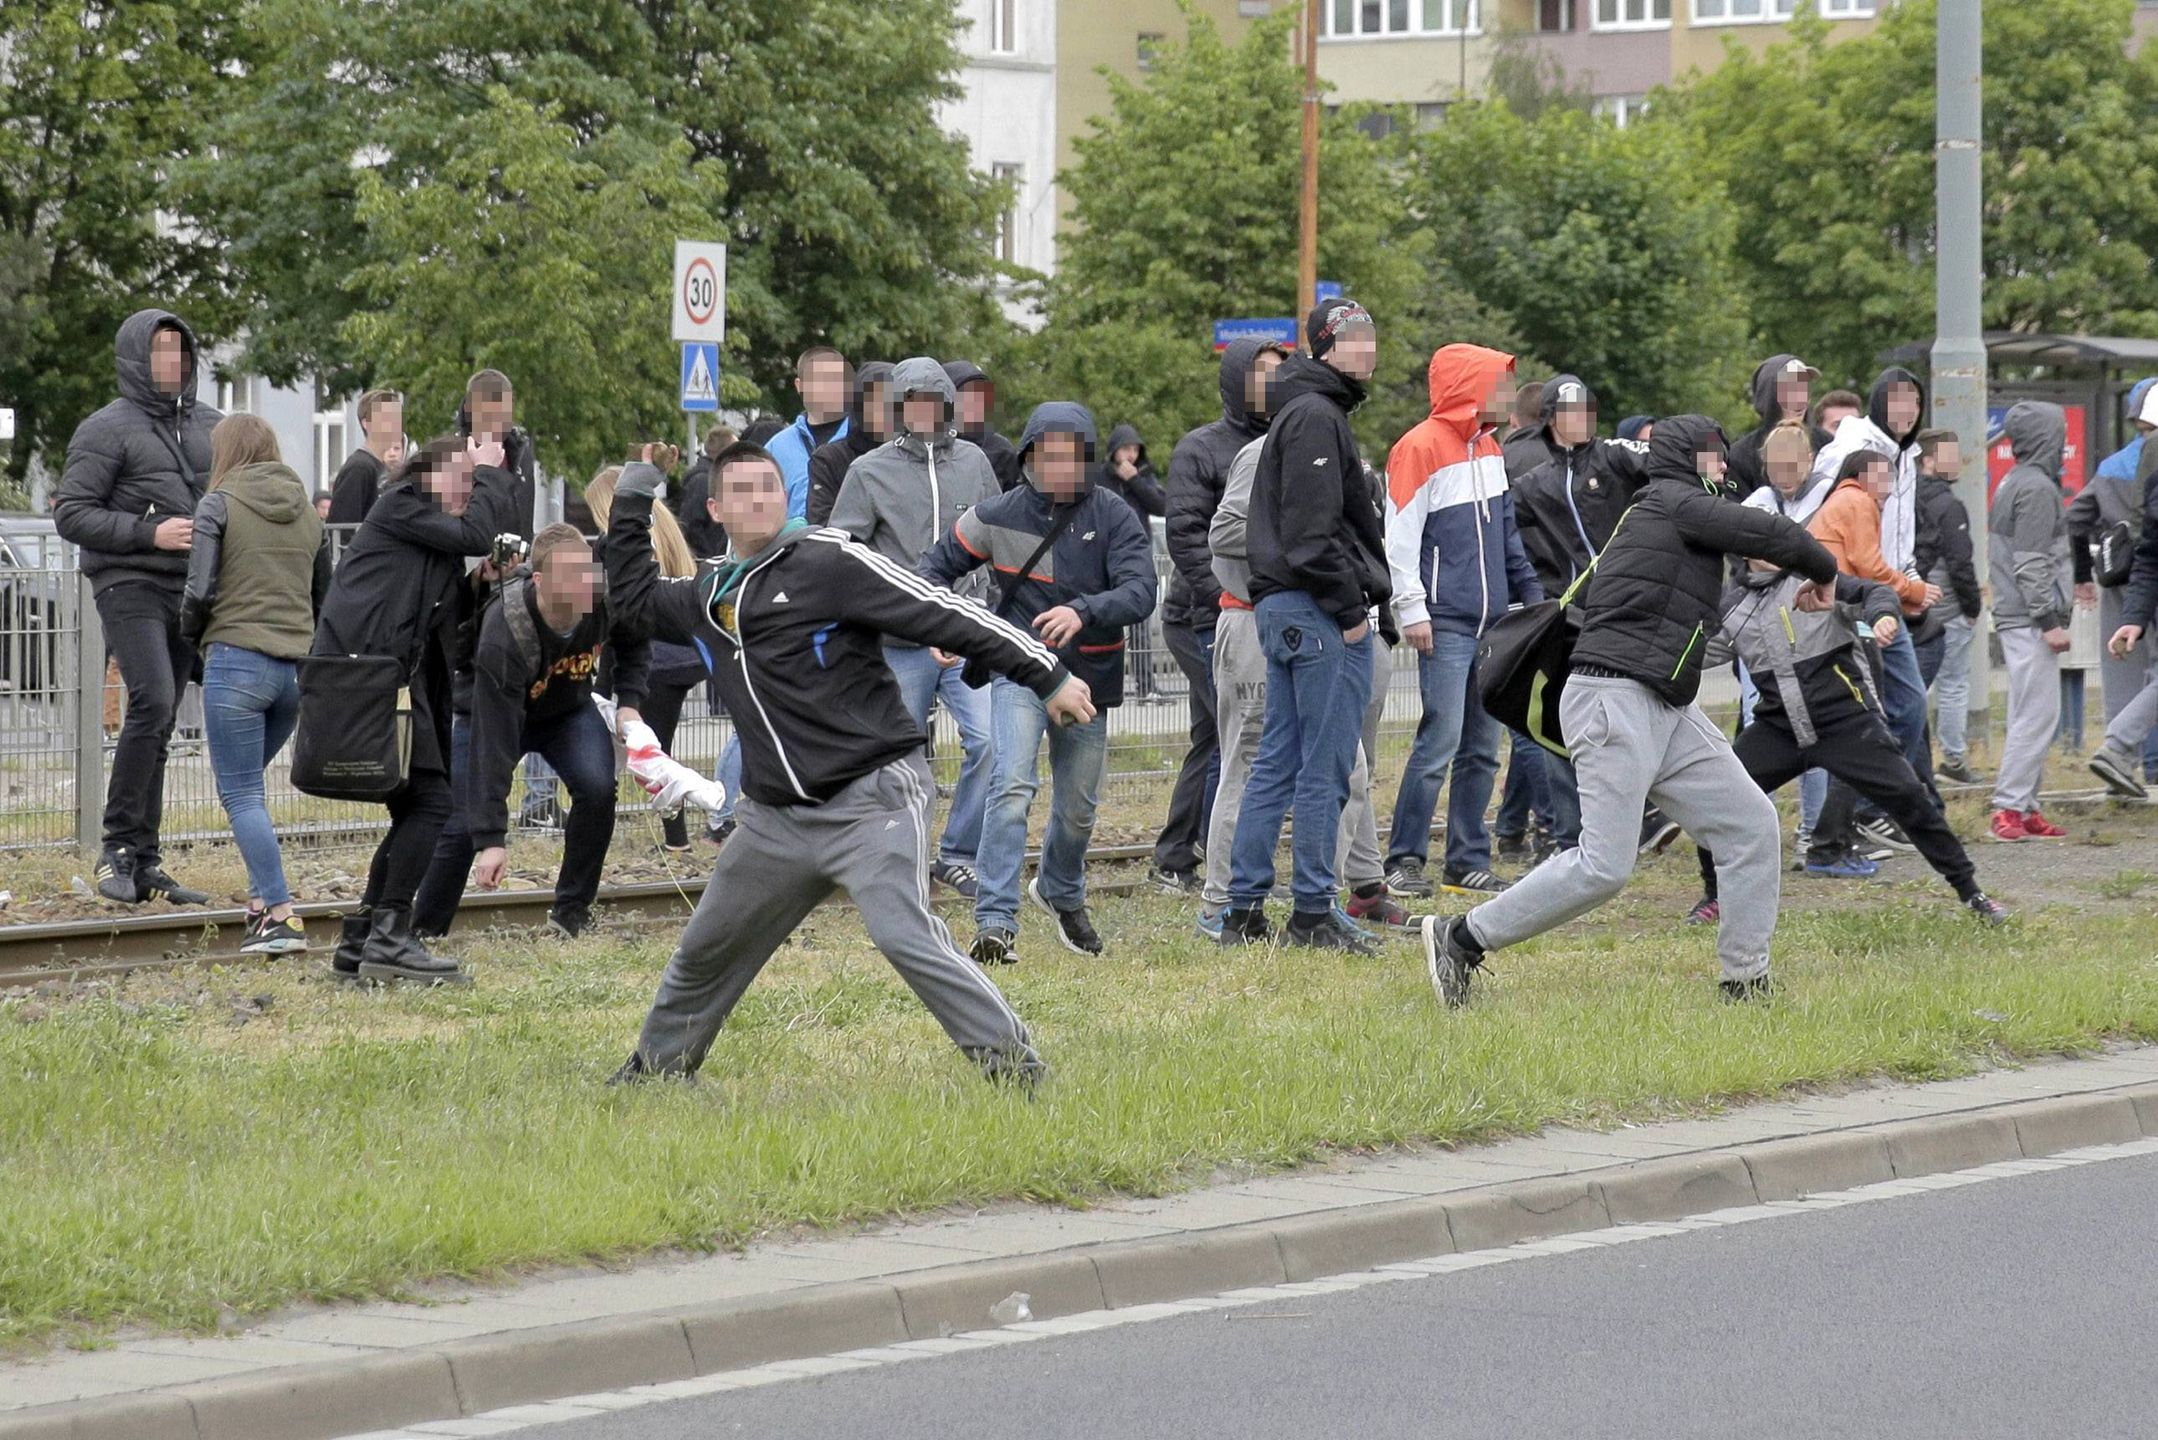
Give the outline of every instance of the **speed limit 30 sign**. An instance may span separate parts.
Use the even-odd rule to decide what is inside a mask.
[[[677,342],[719,342],[724,339],[725,315],[726,248],[724,244],[677,240],[675,250],[672,337]]]

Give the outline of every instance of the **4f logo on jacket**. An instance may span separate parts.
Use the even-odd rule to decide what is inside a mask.
[[[1320,467],[1324,467],[1328,462],[1328,457],[1321,456],[1315,458],[1312,463],[1315,468]]]

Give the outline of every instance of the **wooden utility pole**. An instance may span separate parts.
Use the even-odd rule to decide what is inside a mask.
[[[1315,303],[1317,276],[1319,108],[1320,104],[1317,42],[1321,0],[1305,0],[1301,39],[1304,79],[1298,287],[1298,297],[1290,312],[1299,317]]]

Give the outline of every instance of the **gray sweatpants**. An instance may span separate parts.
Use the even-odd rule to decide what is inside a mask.
[[[1724,979],[1748,980],[1766,973],[1780,898],[1781,868],[1777,819],[1773,803],[1753,783],[1727,740],[1694,704],[1675,709],[1636,681],[1576,675],[1569,678],[1561,703],[1561,717],[1579,785],[1582,826],[1579,846],[1549,858],[1503,893],[1469,911],[1467,921],[1478,940],[1489,950],[1515,944],[1585,914],[1620,893],[1634,870],[1644,804],[1654,804],[1715,856],[1721,909],[1717,947]]]
[[[927,874],[932,786],[925,763],[917,755],[859,778],[822,805],[770,806],[744,796],[736,811],[737,828],[720,852],[713,873],[670,959],[637,1044],[647,1068],[657,1072],[695,1072],[727,1017],[764,964],[817,904],[838,887],[849,893],[874,943],[963,1052],[991,1072],[1035,1073],[1042,1069],[1027,1029],[993,983],[954,943],[946,925],[930,910]]]
[[[1225,607],[1218,617],[1215,634],[1214,669],[1220,774],[1207,839],[1201,904],[1211,912],[1227,907],[1231,857],[1237,817],[1264,726],[1267,668],[1253,612]],[[1364,746],[1350,780],[1349,798],[1343,812],[1337,846],[1336,871],[1349,888],[1384,880],[1384,868],[1376,834],[1369,761],[1388,686],[1390,658],[1374,644],[1373,700],[1364,717]]]
[[[2021,814],[2036,808],[2046,755],[2058,730],[2060,702],[2059,658],[2046,643],[2041,630],[2028,625],[1998,631],[2009,678],[2009,701],[2005,739],[1991,803],[1995,810],[2011,810]]]
[[[2145,741],[2154,727],[2158,727],[2158,671],[2153,671],[2140,691],[2124,703],[2107,725],[2105,739],[2106,745],[2134,758],[2131,774],[2140,768]]]

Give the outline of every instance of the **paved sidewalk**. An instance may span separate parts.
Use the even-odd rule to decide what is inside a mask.
[[[1821,1135],[2043,1099],[2158,1084],[2158,1046],[2113,1049],[2093,1059],[2047,1062],[1924,1086],[1881,1085],[1744,1107],[1713,1118],[1630,1126],[1608,1132],[1555,1129],[1535,1137],[1463,1150],[1400,1151],[1157,1199],[1116,1201],[1083,1212],[1012,1206],[963,1217],[887,1226],[841,1238],[753,1246],[744,1254],[650,1263],[620,1271],[559,1274],[508,1287],[441,1289],[432,1304],[385,1303],[304,1308],[266,1318],[233,1335],[196,1339],[149,1335],[122,1336],[111,1348],[0,1365],[0,1416],[19,1409],[269,1373],[281,1367],[384,1357],[571,1322],[611,1320],[679,1307],[892,1277],[969,1262],[1024,1257],[1110,1242],[1178,1239],[1252,1222],[1341,1215],[1362,1208],[1550,1177],[1572,1177],[1780,1139]],[[951,1330],[992,1324],[986,1313]]]

